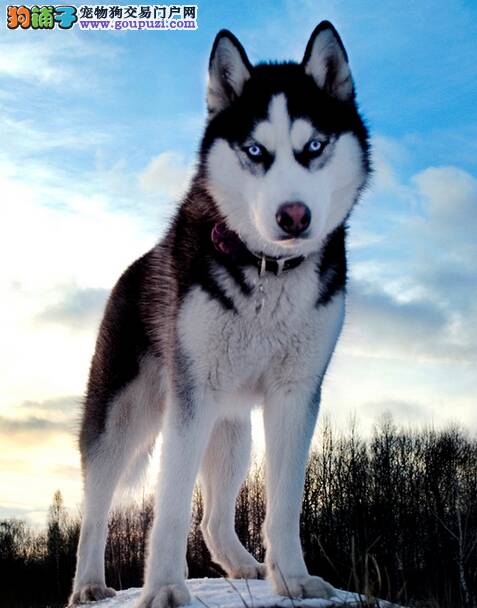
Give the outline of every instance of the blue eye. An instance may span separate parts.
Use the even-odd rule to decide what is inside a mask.
[[[308,142],[308,143],[306,147],[308,152],[312,154],[316,154],[322,151],[324,144],[325,143],[317,139],[313,139]]]
[[[260,160],[263,156],[263,151],[262,147],[257,144],[253,144],[249,146],[247,146],[243,149],[252,160]]]

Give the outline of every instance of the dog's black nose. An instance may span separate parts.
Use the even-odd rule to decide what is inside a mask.
[[[309,227],[311,220],[311,212],[308,206],[301,202],[294,201],[292,202],[286,202],[281,205],[280,206],[276,214],[276,221],[283,231],[293,236],[298,236]]]

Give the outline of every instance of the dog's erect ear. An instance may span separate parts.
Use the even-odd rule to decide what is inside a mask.
[[[252,67],[242,46],[236,37],[227,30],[221,30],[217,35],[212,48],[209,64],[209,78],[207,98],[209,117],[212,117],[225,108],[241,94],[244,85],[250,76]]]
[[[348,62],[347,54],[340,38],[333,25],[327,21],[322,21],[314,30],[307,45],[302,62],[305,72],[313,77],[318,86],[332,96],[345,101],[350,101],[354,99],[354,86]]]

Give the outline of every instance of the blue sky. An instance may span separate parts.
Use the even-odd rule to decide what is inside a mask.
[[[391,411],[399,423],[417,426],[458,421],[473,432],[477,423],[476,393],[477,329],[476,267],[477,193],[477,4],[470,2],[311,1],[226,2],[199,1],[199,30],[183,32],[50,32],[6,31],[3,1],[0,25],[0,187],[4,216],[0,227],[1,267],[1,313],[6,325],[0,357],[2,385],[0,408],[0,515],[26,515],[40,524],[54,489],[62,488],[71,507],[79,501],[80,475],[74,436],[96,330],[107,293],[125,266],[153,245],[164,229],[191,174],[205,114],[206,67],[213,39],[219,28],[229,28],[240,38],[251,60],[301,59],[309,34],[321,19],[330,19],[339,30],[349,54],[360,105],[373,135],[375,174],[373,186],[354,213],[350,228],[351,278],[346,326],[326,381],[323,411],[341,426],[355,413],[365,433],[382,412]]]

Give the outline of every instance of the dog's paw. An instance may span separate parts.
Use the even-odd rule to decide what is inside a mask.
[[[144,590],[135,608],[176,608],[190,603],[191,599],[190,593],[184,583],[178,583],[176,584],[166,585],[159,587],[159,589],[153,592],[146,590]]]
[[[274,576],[272,582],[275,590],[278,594],[289,597],[298,598],[318,598],[329,599],[335,595],[335,588],[320,577],[307,575],[296,577],[289,577],[277,575],[279,576]]]
[[[227,570],[227,574],[230,578],[245,579],[266,579],[266,566],[258,562],[255,564],[241,564],[233,567]]]
[[[116,591],[112,588],[99,584],[85,584],[71,594],[68,604],[68,608],[71,608],[85,602],[95,601],[105,599],[116,595]]]

